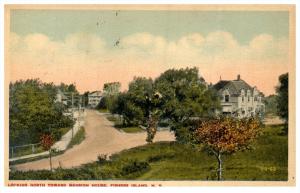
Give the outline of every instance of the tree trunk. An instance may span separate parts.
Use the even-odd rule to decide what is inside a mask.
[[[217,172],[218,174],[218,179],[219,181],[222,180],[222,165],[221,154],[219,151],[217,155],[218,163],[218,168]]]
[[[52,163],[51,152],[51,148],[49,151],[49,156],[50,160],[49,158],[50,162],[50,171],[52,171]]]

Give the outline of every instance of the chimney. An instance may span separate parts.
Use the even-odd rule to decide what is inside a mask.
[[[237,79],[239,82],[240,78],[240,74],[237,75]]]

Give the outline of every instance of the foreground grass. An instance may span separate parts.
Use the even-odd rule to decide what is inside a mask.
[[[110,161],[100,160],[75,169],[58,169],[52,172],[46,170],[33,172],[20,172],[16,171],[10,172],[10,179],[32,179],[39,180],[43,179],[66,180],[97,180],[114,179],[125,180],[129,179],[148,180],[216,180],[216,170],[217,162],[213,156],[203,151],[197,151],[186,145],[173,142],[161,142],[138,147],[123,151],[112,156]],[[269,126],[263,129],[263,135],[258,138],[254,145],[254,149],[249,151],[236,153],[237,154],[224,156],[224,180],[266,180],[283,181],[287,180],[287,172],[288,164],[287,159],[288,155],[287,136],[280,135],[282,126]]]

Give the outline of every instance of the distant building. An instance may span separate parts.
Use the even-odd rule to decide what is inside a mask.
[[[63,92],[59,89],[57,91],[55,102],[59,102],[65,105],[67,105],[68,99]]]
[[[90,92],[88,95],[88,106],[94,108],[99,104],[103,96],[102,97],[102,92],[100,91],[93,91],[95,92]]]
[[[220,97],[221,107],[221,112],[217,112],[220,113],[235,116],[240,118],[254,116],[259,115],[257,116],[262,116],[265,110],[265,107],[262,101],[264,96],[262,92],[259,91],[256,87],[252,87],[247,83],[241,79],[240,75],[238,75],[236,80],[221,80],[216,84],[213,87],[217,92]]]

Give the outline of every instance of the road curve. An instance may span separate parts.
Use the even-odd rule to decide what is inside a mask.
[[[119,131],[113,127],[113,123],[107,120],[104,114],[100,114],[93,110],[86,110],[87,114],[85,118],[85,129],[86,135],[85,140],[81,143],[66,151],[64,154],[53,157],[52,160],[53,168],[61,167],[64,168],[69,168],[79,166],[86,163],[96,161],[99,154],[105,154],[110,155],[119,152],[123,150],[142,145],[146,144],[146,132],[136,133],[124,133]],[[17,170],[27,171],[29,170],[33,170],[50,169],[49,162],[49,158],[45,158],[37,161],[29,162],[22,164],[14,165],[13,168]],[[158,131],[153,141],[171,141],[175,140],[174,136],[171,132],[167,131]]]

